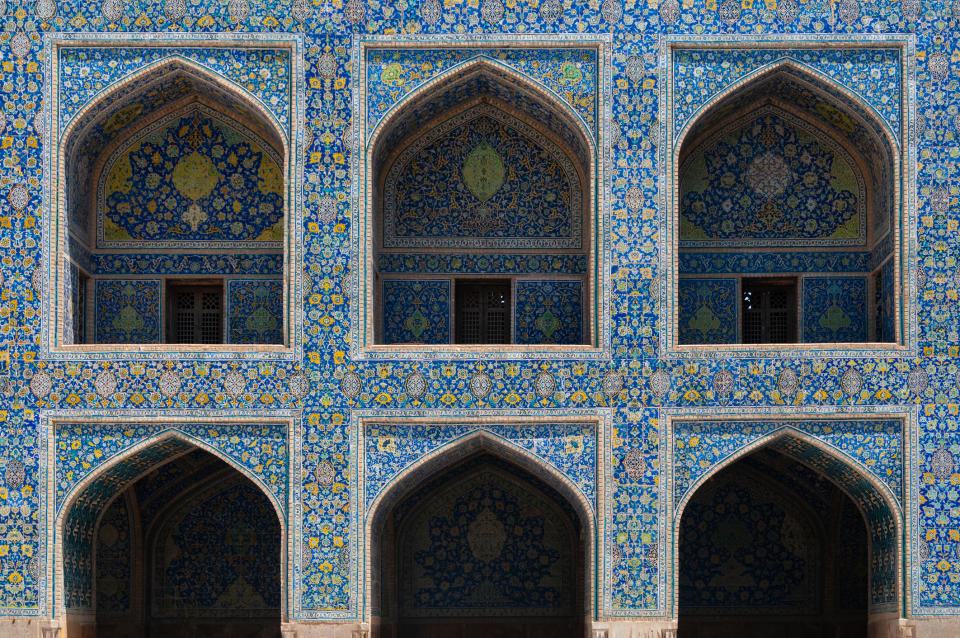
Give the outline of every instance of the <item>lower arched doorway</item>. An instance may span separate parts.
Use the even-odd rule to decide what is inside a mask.
[[[372,625],[374,638],[581,638],[584,634],[584,541],[588,532],[567,499],[542,480],[512,462],[488,453],[477,453],[426,478],[392,504],[371,537],[378,546],[374,567],[377,592]]]
[[[188,638],[280,638],[281,608],[282,529],[276,506],[259,486],[221,458],[181,440],[168,438],[105,469],[74,498],[62,518],[63,554],[64,630],[67,638],[157,638],[176,635]]]
[[[868,573],[869,539],[863,515],[854,500],[829,477],[788,455],[766,446],[743,457],[704,481],[683,508],[679,534],[679,638],[769,638],[866,638],[868,629]]]

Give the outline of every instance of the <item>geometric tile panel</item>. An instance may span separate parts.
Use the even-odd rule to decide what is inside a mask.
[[[384,279],[382,283],[383,331],[383,343],[408,343],[445,344],[451,342],[451,281],[447,279]]]
[[[681,278],[679,282],[679,342],[685,344],[708,344],[737,343],[738,339],[739,316],[738,280],[734,278]]]
[[[582,344],[583,326],[583,283],[578,280],[521,280],[516,283],[516,301],[515,342],[519,344]]]

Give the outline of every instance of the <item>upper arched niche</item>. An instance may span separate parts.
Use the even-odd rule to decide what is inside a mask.
[[[591,200],[592,136],[572,109],[542,85],[489,60],[479,57],[419,87],[418,94],[390,112],[371,134],[369,152],[374,176],[378,247],[390,251],[418,250],[426,248],[499,251],[516,250],[586,252]]]
[[[839,247],[868,250],[891,230],[894,216],[897,152],[888,128],[863,102],[830,80],[791,63],[784,63],[756,76],[712,104],[687,126],[681,141],[678,160],[680,248],[748,247],[752,246]]]
[[[281,129],[255,98],[240,87],[187,60],[171,59],[125,80],[82,109],[66,129],[63,146],[66,171],[66,206],[73,233],[92,249],[109,248],[226,247],[278,249],[281,245],[285,192],[286,150]]]

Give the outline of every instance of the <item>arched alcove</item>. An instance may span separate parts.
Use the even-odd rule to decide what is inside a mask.
[[[285,215],[289,205],[287,136],[271,114],[246,90],[194,63],[173,57],[115,83],[81,110],[66,127],[61,144],[63,199],[58,208],[63,237],[59,292],[64,310],[56,338],[63,345],[159,345],[237,344],[284,345],[286,338],[284,299]]]
[[[83,636],[236,635],[279,636],[283,613],[283,517],[272,496],[231,463],[177,435],[170,434],[120,457],[87,478],[68,496],[58,516],[58,533],[55,608],[68,637]]]
[[[897,343],[901,340],[900,315],[899,153],[886,124],[863,101],[833,81],[789,59],[753,75],[703,107],[681,133],[676,160],[676,209],[679,238],[677,297],[679,345],[793,343]]]
[[[542,460],[485,431],[478,431],[435,451],[396,477],[388,489],[376,496],[367,513],[365,530],[368,582],[364,617],[375,636],[394,638],[406,635],[498,635],[505,630],[510,635],[582,635],[593,613],[590,599],[595,528],[590,506],[576,487]],[[449,585],[436,583],[444,573],[458,580],[456,590],[449,599],[417,595],[419,586],[446,591]],[[535,552],[541,562],[526,573],[517,570],[517,554],[526,548]],[[536,596],[523,594],[533,573],[544,588]],[[456,533],[435,535],[428,531],[433,524],[457,526]],[[483,576],[499,573],[504,583],[481,588]],[[458,576],[467,560],[471,565],[470,583]],[[414,545],[435,542],[449,546],[417,549]],[[517,530],[530,529],[529,538],[518,538]]]
[[[864,637],[884,634],[902,613],[900,571],[903,524],[896,500],[882,484],[837,451],[800,432],[785,430],[770,435],[724,460],[687,490],[676,509],[675,532],[677,536],[675,596],[680,635],[687,638],[732,635],[759,636],[763,635]]]
[[[421,636],[553,635],[573,638],[583,635],[584,535],[575,512],[556,491],[516,466],[495,456],[480,454],[464,460],[435,476],[393,507],[378,536],[382,546],[379,563],[381,596],[375,635],[396,637]]]
[[[371,134],[367,148],[372,198],[370,277],[373,284],[372,339],[380,345],[589,345],[596,340],[590,329],[592,291],[595,164],[592,137],[571,107],[538,82],[485,58],[477,58],[437,76],[392,109]]]

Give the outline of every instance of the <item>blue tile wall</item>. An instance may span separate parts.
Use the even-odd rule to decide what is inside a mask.
[[[83,540],[103,502],[76,511],[77,537],[63,540],[80,558],[59,566],[44,513],[58,505],[46,497],[48,482],[76,485],[67,475],[93,476],[116,449],[144,439],[138,425],[92,442],[50,451],[49,418],[66,412],[76,421],[193,415],[229,423],[232,416],[297,414],[296,440],[267,451],[238,427],[236,457],[243,466],[289,467],[293,506],[287,516],[295,548],[306,542],[311,552],[294,551],[285,589],[291,620],[361,621],[366,593],[355,549],[360,542],[364,491],[346,479],[365,450],[351,450],[353,415],[362,410],[422,417],[476,415],[507,409],[556,424],[557,415],[583,410],[608,410],[613,434],[607,444],[610,479],[599,489],[595,465],[573,463],[570,478],[606,501],[605,537],[596,541],[607,566],[597,578],[599,617],[672,617],[671,516],[662,492],[675,474],[688,488],[722,458],[776,425],[747,430],[734,417],[784,419],[857,460],[863,472],[891,488],[909,512],[903,542],[911,560],[871,566],[878,606],[889,602],[890,574],[906,564],[900,583],[910,594],[906,614],[955,618],[960,612],[960,516],[958,346],[957,123],[960,11],[952,2],[872,1],[563,2],[393,3],[376,0],[333,2],[116,2],[112,0],[44,0],[34,3],[0,3],[0,59],[3,69],[0,139],[0,502],[0,616],[53,616],[47,574],[63,568],[71,583],[92,583],[92,565],[83,559]],[[63,142],[51,137],[53,120],[66,124],[99,95],[139,68],[174,55],[184,56],[249,92],[290,138],[302,214],[288,225],[302,231],[302,268],[286,275],[304,282],[304,296],[290,299],[297,320],[295,356],[224,358],[178,353],[99,357],[51,352],[49,345],[55,263],[50,154]],[[355,344],[364,243],[360,230],[363,211],[351,195],[362,187],[367,133],[428,80],[479,53],[535,80],[573,112],[600,144],[594,160],[604,171],[597,200],[604,214],[596,246],[607,258],[610,285],[593,289],[609,341],[581,360],[548,350],[527,358],[492,352],[478,361],[435,355],[385,359],[359,354]],[[680,359],[663,346],[673,300],[664,297],[674,264],[665,261],[670,194],[666,150],[707,103],[742,79],[786,57],[839,84],[823,94],[855,114],[872,109],[905,160],[899,184],[907,196],[903,223],[865,255],[762,255],[744,265],[743,256],[681,254],[681,272],[709,277],[725,272],[781,272],[780,263],[812,262],[789,271],[838,276],[873,272],[890,253],[904,260],[900,275],[884,267],[884,288],[901,296],[906,342],[902,350],[834,350],[813,358],[796,351]],[[236,263],[192,250],[175,257],[95,255],[112,312],[93,326],[100,340],[157,341],[158,276],[202,271],[243,277],[280,276],[282,258],[245,255]],[[666,426],[669,415],[694,411],[725,415],[730,424],[689,449],[687,433]],[[550,258],[576,261],[576,270],[539,262],[536,271],[491,259],[490,273],[579,275],[594,268],[585,258]],[[882,507],[867,508],[871,548],[901,545]],[[388,257],[384,272],[450,273],[446,259]],[[369,475],[392,481],[393,455],[370,451]],[[566,456],[565,432],[540,439],[553,464]],[[76,156],[105,143],[100,110],[92,109],[89,124],[100,130]],[[88,585],[62,591],[73,610],[89,605]],[[892,433],[874,426],[888,413],[905,414],[907,425]],[[313,472],[324,459],[334,464],[334,480],[320,486]],[[142,471],[182,449],[170,446],[143,460]],[[337,201],[332,221],[319,223],[322,197]],[[413,372],[426,379],[423,395],[407,391]],[[543,398],[541,371],[557,380],[557,390]],[[826,433],[815,417],[838,419],[849,423]],[[295,51],[277,56],[277,38],[294,38]],[[52,38],[78,41],[55,59]],[[120,277],[130,274],[140,282],[127,297]],[[381,45],[367,60],[360,57],[360,42]],[[442,441],[459,431],[452,426],[434,433]],[[422,454],[419,447],[403,458],[404,467]],[[302,110],[290,108],[290,96],[301,98]]]
[[[94,283],[94,342],[106,344],[148,344],[161,342],[161,281],[156,279],[96,279]]]
[[[451,301],[452,281],[444,279],[384,279],[382,285],[383,343],[413,343],[436,344],[452,343],[451,311]]]
[[[802,282],[802,341],[807,343],[862,342],[868,340],[867,277],[803,277]]]
[[[514,342],[520,344],[581,344],[583,339],[583,285],[581,281],[547,280],[522,280],[516,282],[516,290],[514,326]]]

